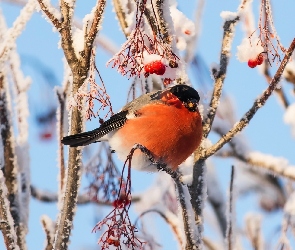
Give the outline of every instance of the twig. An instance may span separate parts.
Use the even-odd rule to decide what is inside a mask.
[[[175,180],[176,187],[178,191],[178,198],[181,206],[182,212],[183,221],[184,225],[184,230],[186,238],[186,242],[185,249],[187,250],[200,249],[199,245],[198,243],[200,242],[193,242],[198,239],[194,239],[193,233],[192,229],[189,224],[190,220],[187,209],[184,191],[183,188],[184,188],[181,183],[177,180]],[[193,248],[196,246],[197,248]],[[196,245],[195,243],[196,243],[198,244]]]
[[[139,219],[143,217],[145,214],[149,213],[154,212],[160,215],[166,222],[171,228],[171,229],[180,245],[182,246],[183,243],[179,226],[176,222],[175,224],[175,219],[173,218],[171,218],[172,213],[169,211],[161,211],[161,210],[157,208],[153,208],[148,210],[147,210],[140,214],[136,220],[134,224],[136,226]],[[173,215],[175,216],[174,213]]]
[[[49,203],[56,202],[58,201],[58,197],[57,193],[55,193],[47,191],[43,191],[31,185],[31,193],[32,197],[42,202]],[[79,196],[78,194],[77,203],[79,205],[89,204],[91,203],[100,205],[113,206],[113,202],[109,202],[97,200],[90,199],[88,194],[80,194]],[[134,203],[138,202],[141,200],[140,196],[133,195],[131,200],[133,204]]]
[[[36,6],[36,4],[35,0],[29,0],[22,10],[21,11],[20,15],[18,16],[14,22],[12,27],[8,30],[4,37],[5,37],[4,41],[1,43],[0,50],[0,64],[1,64],[7,60],[10,52],[14,45],[15,47],[15,42],[17,38],[21,33],[25,27],[25,26],[35,10]]]
[[[106,0],[97,0],[96,6],[93,8],[95,8],[93,20],[91,27],[86,37],[85,42],[83,54],[86,55],[86,58],[90,57],[89,58],[88,60],[82,60],[82,63],[85,65],[83,66],[89,68],[89,67],[91,52],[91,51],[93,47],[93,43],[99,30],[100,25],[102,20],[103,14],[105,8],[106,2]]]
[[[276,93],[279,99],[282,103],[285,109],[289,106],[289,102],[286,95],[285,94],[283,90],[283,89],[282,85],[281,88],[278,89],[278,88],[275,89],[275,93]],[[270,75],[269,66],[269,64],[268,63],[264,63],[263,66],[264,67],[263,69],[264,75],[268,84],[271,82],[272,78]]]
[[[254,250],[260,250],[264,249],[263,245],[263,241],[261,233],[261,217],[260,215],[252,214],[248,214],[245,220],[246,228],[246,233],[249,239]]]
[[[159,20],[158,21],[159,30],[160,30],[162,37],[164,43],[169,44],[171,45],[172,39],[172,38],[169,33],[168,24],[168,23],[164,16],[164,10],[165,6],[167,9],[168,5],[164,6],[164,0],[156,0],[156,4],[157,16]]]
[[[193,181],[191,185],[188,185],[189,195],[190,193],[191,198],[190,202],[191,202],[194,213],[195,222],[198,232],[196,232],[198,238],[196,244],[197,249],[202,247],[202,237],[203,227],[202,212],[204,204],[204,197],[206,192],[205,175],[205,163],[203,160],[199,160],[195,162],[193,169]]]
[[[11,115],[9,111],[9,106],[10,106],[6,79],[5,79],[3,75],[4,71],[0,76],[0,107],[1,113],[0,120],[0,124],[2,128],[0,131],[1,135],[1,140],[2,145],[5,145],[4,150],[4,164],[3,169],[5,177],[5,184],[8,190],[7,197],[9,201],[10,208],[10,212],[12,216],[14,223],[15,229],[21,231],[20,222],[20,218],[18,196],[18,190],[17,175],[18,171],[17,160],[15,154],[15,149],[12,128],[11,120]],[[20,232],[16,235],[18,235],[18,245],[24,241],[20,238],[24,235]]]
[[[227,232],[226,237],[227,238],[228,250],[232,250],[235,249],[234,240],[235,239],[233,234],[234,234],[233,228],[234,216],[233,205],[234,207],[234,193],[233,189],[234,177],[234,166],[232,166],[230,182],[229,195],[228,214]]]
[[[126,39],[129,35],[130,34],[126,32],[126,30],[128,27],[126,20],[126,17],[124,12],[122,8],[122,6],[119,0],[113,0],[113,3],[114,7],[119,23],[121,27],[122,31],[126,37]]]
[[[213,169],[213,167],[207,160],[206,164],[207,174],[206,178],[207,182],[207,192],[208,198],[207,196],[208,201],[212,207],[216,216],[223,236],[225,237],[226,235],[227,224],[226,217],[226,204],[225,199],[223,195],[222,190]]]
[[[220,61],[220,67],[219,71],[214,74],[215,80],[214,88],[213,91],[209,107],[209,111],[205,117],[203,124],[203,138],[207,138],[208,135],[211,129],[212,125],[216,112],[222,92],[223,85],[226,74],[227,67],[230,55],[230,53],[229,49],[231,48],[231,44],[233,39],[233,34],[236,23],[239,21],[238,15],[235,19],[231,20],[225,21],[223,28],[224,30],[221,50]]]
[[[54,223],[48,216],[44,215],[41,217],[41,221],[43,228],[43,229],[46,235],[46,243],[45,250],[51,250],[53,249],[54,233]]]
[[[0,228],[2,232],[5,244],[7,249],[12,249],[19,250],[19,248],[17,244],[17,238],[16,233],[14,229],[13,220],[9,207],[9,202],[7,198],[7,189],[5,183],[5,179],[3,175],[3,173],[1,169],[3,168],[2,164],[2,160],[3,152],[0,152]],[[0,149],[4,146],[0,145]],[[1,142],[0,142],[1,145],[3,143]],[[1,133],[0,136],[1,138]]]
[[[237,133],[242,131],[249,123],[259,109],[264,106],[264,105],[275,89],[279,83],[279,81],[286,65],[288,62],[295,48],[295,39],[294,39],[291,44],[285,55],[284,59],[282,61],[277,71],[268,87],[263,93],[262,96],[256,99],[253,105],[249,110],[231,130],[226,134],[214,145],[208,149],[201,153],[202,154],[200,158],[202,159],[206,159],[215,153],[234,137]]]
[[[60,190],[63,190],[65,178],[65,171],[64,152],[64,147],[61,142],[61,141],[64,136],[64,120],[65,108],[65,104],[66,92],[57,90],[56,93],[58,98],[59,104],[58,110],[57,113],[58,119],[57,117],[58,125],[57,123],[58,131],[58,140],[59,154],[59,158],[58,156],[59,161],[58,165],[60,169],[60,177],[59,175],[60,181]]]

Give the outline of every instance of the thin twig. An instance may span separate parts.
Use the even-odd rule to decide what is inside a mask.
[[[276,87],[275,92],[279,99],[282,103],[285,109],[289,106],[289,102],[286,95],[285,94],[283,90],[283,89],[282,85],[279,89],[277,88]],[[271,82],[272,78],[270,74],[269,68],[269,64],[268,63],[264,63],[263,68],[264,75],[268,84]]]
[[[185,196],[182,184],[177,180],[175,180],[176,187],[178,191],[178,198],[181,206],[182,212],[183,221],[184,225],[184,230],[186,238],[186,242],[185,249],[187,250],[200,249],[197,244],[197,248],[193,248],[195,247],[194,239],[192,230],[190,227],[190,218],[189,218],[187,209],[186,204]]]
[[[147,210],[140,214],[133,225],[137,226],[138,220],[144,216],[144,215],[149,213],[154,212],[160,215],[166,222],[171,228],[172,231],[177,239],[177,240],[179,243],[181,247],[183,243],[180,230],[178,229],[180,229],[178,224],[176,224],[174,219],[170,218],[171,217],[167,214],[168,213],[170,213],[171,216],[171,212],[170,211],[166,211],[166,213],[162,211],[156,208],[152,208],[152,209]]]
[[[128,35],[129,37],[129,33],[126,32],[126,31],[128,27],[126,20],[126,16],[123,10],[120,0],[113,0],[113,3],[114,7],[119,23],[121,27],[122,31],[127,39]]]
[[[200,158],[202,159],[206,159],[212,155],[225,145],[228,142],[238,133],[242,131],[249,123],[259,109],[264,106],[264,105],[275,89],[279,83],[282,74],[295,48],[295,39],[294,39],[291,44],[285,55],[284,59],[282,61],[277,71],[268,87],[262,94],[262,96],[256,99],[253,105],[249,110],[231,130],[226,134],[214,145],[208,149],[201,153],[202,154]]]
[[[17,238],[16,233],[14,229],[13,220],[9,207],[9,202],[7,198],[7,189],[5,183],[5,179],[2,172],[3,166],[1,166],[2,164],[1,159],[3,155],[3,152],[0,152],[0,205],[0,229],[2,232],[4,240],[5,245],[7,249],[12,249],[19,250],[19,248],[17,244]],[[0,145],[0,149],[4,146]],[[0,142],[1,145],[3,143],[1,142]],[[1,133],[0,136],[1,138]]]
[[[9,98],[9,91],[7,87],[7,82],[3,75],[0,75],[0,108],[1,112],[0,121],[1,128],[0,132],[1,136],[1,144],[5,145],[4,150],[4,164],[3,169],[5,177],[5,184],[8,190],[7,197],[9,201],[10,208],[10,212],[12,216],[14,223],[15,230],[21,230],[20,223],[20,215],[18,197],[18,184],[17,179],[18,169],[13,136],[13,131],[11,121],[11,115],[9,111],[9,105],[10,107]],[[18,237],[18,245],[24,241],[20,238],[24,235],[19,232]]]
[[[234,176],[234,166],[232,166],[230,182],[229,195],[228,214],[227,232],[226,237],[227,238],[228,250],[232,250],[235,249],[234,242],[234,232],[233,230],[234,214],[233,208],[234,204],[234,194],[233,190]]]
[[[59,175],[60,181],[60,190],[63,190],[65,175],[65,171],[64,152],[64,147],[61,142],[61,141],[64,136],[64,122],[65,106],[65,102],[66,94],[63,90],[63,94],[58,91],[56,91],[59,103],[59,107],[57,113],[58,117],[57,121],[59,121],[57,125],[58,127],[58,137],[59,157],[59,163],[58,163],[60,170],[60,177]]]
[[[193,181],[191,185],[188,185],[189,195],[190,193],[191,198],[190,202],[191,202],[194,213],[195,222],[198,232],[196,232],[198,238],[196,242],[196,245],[197,249],[202,247],[202,239],[203,225],[202,212],[204,205],[204,197],[206,192],[205,175],[205,163],[203,160],[199,160],[195,162],[193,169]]]
[[[168,23],[164,16],[164,8],[165,8],[164,4],[164,0],[156,0],[156,4],[157,16],[159,20],[158,21],[159,30],[160,30],[162,37],[164,43],[169,44],[170,44],[171,46],[172,38],[169,33],[168,24]],[[166,7],[167,9],[167,6]]]
[[[53,249],[54,235],[54,222],[48,217],[44,215],[41,217],[41,221],[43,228],[43,229],[46,235],[46,243],[45,250],[51,250]]]
[[[31,193],[32,197],[42,202],[49,203],[57,202],[58,201],[58,197],[57,193],[50,192],[48,191],[44,191],[37,188],[32,185],[31,186]],[[113,202],[103,201],[102,201],[91,199],[90,198],[88,194],[80,194],[79,196],[78,194],[77,203],[78,205],[91,204],[89,203],[95,204],[109,206],[113,206]],[[133,204],[134,203],[138,202],[141,200],[140,195],[133,195],[131,200]]]

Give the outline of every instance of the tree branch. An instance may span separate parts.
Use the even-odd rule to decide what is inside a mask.
[[[212,125],[216,112],[222,92],[223,85],[226,74],[227,67],[230,55],[230,50],[233,38],[233,34],[237,21],[239,21],[239,15],[235,19],[231,20],[225,21],[223,28],[224,30],[221,50],[220,61],[220,68],[218,72],[214,72],[215,82],[213,91],[211,99],[209,106],[209,110],[203,122],[203,138],[207,138],[208,135],[211,129]]]
[[[235,244],[234,246],[235,241],[233,225],[234,220],[233,215],[234,217],[233,205],[234,207],[234,195],[233,191],[234,183],[234,166],[232,166],[230,182],[229,194],[228,213],[227,233],[226,234],[228,249],[228,250],[232,250],[235,249]]]
[[[12,216],[14,224],[15,229],[17,232],[17,237],[18,245],[22,248],[25,244],[22,231],[22,227],[20,224],[20,216],[18,194],[18,187],[17,178],[18,170],[17,161],[15,153],[14,139],[11,121],[11,116],[9,108],[10,106],[8,94],[7,83],[3,75],[1,73],[0,78],[0,108],[1,114],[0,119],[1,131],[0,129],[1,139],[1,144],[5,145],[4,150],[4,160],[2,168],[5,178],[5,184],[8,190],[7,197],[9,201],[10,208],[10,212]]]
[[[122,30],[122,31],[126,37],[127,38],[129,34],[125,32],[128,27],[126,20],[126,17],[124,12],[122,8],[122,6],[120,0],[113,0],[113,3],[114,7],[119,23]]]
[[[46,243],[45,250],[52,250],[53,248],[54,234],[54,230],[55,224],[48,216],[44,215],[41,218],[41,220],[42,226],[46,236]]]
[[[254,104],[253,105],[249,110],[240,120],[227,134],[223,135],[221,139],[214,145],[208,149],[203,152],[201,152],[201,156],[200,158],[205,160],[216,152],[232,139],[235,135],[243,130],[249,123],[256,113],[266,102],[270,96],[277,86],[285,67],[289,60],[295,48],[295,39],[294,39],[291,44],[285,55],[285,56],[278,69],[267,89],[263,92],[262,96],[255,100]]]
[[[89,67],[89,65],[92,47],[93,47],[93,43],[100,28],[100,25],[102,21],[103,13],[105,8],[106,2],[106,0],[98,0],[95,7],[93,8],[95,8],[93,20],[91,27],[87,35],[86,36],[84,47],[84,53],[87,59],[83,61],[85,61],[84,67],[90,68]]]
[[[19,246],[17,244],[17,238],[16,233],[14,229],[13,220],[9,207],[10,207],[9,202],[7,198],[8,192],[7,194],[7,189],[5,183],[5,179],[3,175],[2,168],[2,156],[3,152],[0,152],[0,205],[0,228],[2,232],[5,244],[7,249],[14,249],[19,250]],[[0,145],[0,149],[3,147]],[[1,144],[3,143],[1,141],[0,144]]]
[[[185,249],[188,250],[193,250],[195,245],[194,240],[193,233],[192,229],[190,226],[189,222],[190,220],[187,209],[184,191],[181,182],[175,179],[174,179],[176,187],[178,191],[178,197],[181,207],[182,211],[182,215],[184,226],[184,231],[186,238],[186,242]]]
[[[39,3],[41,9],[44,13],[49,19],[53,24],[57,30],[60,30],[62,26],[61,23],[58,18],[53,12],[54,7],[51,5],[49,1],[44,2],[43,0],[37,0]],[[56,9],[55,11],[57,11]]]

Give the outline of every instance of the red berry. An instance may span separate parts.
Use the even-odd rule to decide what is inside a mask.
[[[257,65],[257,59],[249,59],[248,62],[248,66],[251,68],[255,68]]]
[[[256,62],[257,60],[257,65],[261,65],[263,63],[264,59],[264,57],[262,53],[260,53],[257,57]]]
[[[152,73],[154,73],[158,75],[163,75],[165,73],[166,69],[165,65],[159,60],[151,62],[147,64],[146,64],[144,68],[146,73],[154,74]]]
[[[191,33],[191,31],[190,30],[186,30],[183,32],[187,35],[190,35]]]

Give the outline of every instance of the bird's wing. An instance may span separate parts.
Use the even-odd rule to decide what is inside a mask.
[[[127,110],[118,113],[114,115],[108,120],[103,123],[100,127],[91,131],[78,134],[76,134],[64,137],[61,141],[64,145],[70,145],[71,147],[84,146],[97,141],[102,137],[110,132],[115,130],[118,129],[124,125],[127,119],[126,116],[128,112]]]

